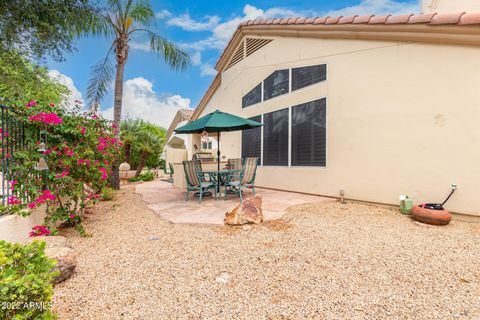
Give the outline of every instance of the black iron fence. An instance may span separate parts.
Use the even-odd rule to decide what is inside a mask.
[[[0,134],[1,138],[1,180],[2,200],[1,204],[4,206],[14,204],[16,198],[21,201],[27,201],[29,200],[26,192],[22,192],[21,188],[17,188],[13,189],[15,178],[15,171],[12,170],[14,163],[14,157],[15,153],[21,150],[24,150],[29,147],[35,147],[26,141],[27,133],[32,130],[21,116],[9,107],[0,104],[1,116],[1,130]],[[11,197],[15,195],[15,199]]]

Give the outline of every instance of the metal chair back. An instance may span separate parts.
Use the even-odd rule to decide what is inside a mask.
[[[197,174],[197,166],[196,161],[183,161],[183,163],[185,174],[187,184],[192,187],[199,186],[200,186],[200,182],[199,178]]]
[[[228,163],[227,161],[229,171],[230,170],[242,170],[242,159],[240,158],[231,158],[233,159],[228,159]],[[232,174],[230,181],[238,181],[240,178],[240,173],[235,173],[237,174]]]
[[[243,166],[243,168],[241,177],[241,181],[242,185],[245,184],[250,184],[254,182],[255,178],[258,160],[258,157],[248,157],[247,159],[246,157]]]

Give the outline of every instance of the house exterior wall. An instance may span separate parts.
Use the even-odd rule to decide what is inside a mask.
[[[417,202],[441,202],[449,192],[451,183],[459,184],[459,188],[446,207],[455,212],[480,215],[480,202],[477,192],[480,188],[480,129],[478,123],[480,116],[480,73],[479,48],[473,47],[353,40],[276,38],[271,43],[233,67],[223,72],[221,85],[200,115],[204,115],[218,108],[245,117],[250,117],[321,98],[327,97],[327,167],[289,167],[261,166],[257,173],[257,185],[265,187],[331,196],[338,196],[340,188],[344,190],[347,198],[391,204],[397,204],[399,194],[407,194]],[[274,71],[279,69],[312,65],[327,63],[327,81],[304,88],[243,109],[241,105],[241,97]],[[241,156],[241,132],[222,133],[220,148],[226,158]]]
[[[165,151],[166,155],[166,159],[165,160],[167,166],[167,168],[169,163],[180,163],[185,160],[187,160],[188,154],[187,156],[187,151],[186,149],[178,148],[172,148],[166,147]]]
[[[455,12],[464,12],[462,11],[471,12],[480,12],[480,0],[421,0],[421,13],[432,13],[436,12],[440,13]]]

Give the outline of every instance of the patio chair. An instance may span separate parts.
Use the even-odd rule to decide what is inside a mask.
[[[199,202],[202,202],[203,194],[210,189],[214,189],[215,200],[217,195],[216,190],[216,184],[212,181],[205,181],[204,177],[200,175],[199,170],[199,166],[198,161],[183,161],[184,168],[186,181],[187,185],[187,190],[186,197],[185,201],[188,201],[189,191],[199,191]]]
[[[169,170],[167,170],[167,163],[165,163],[163,167],[163,170],[166,175],[169,175],[169,179],[165,181],[172,182],[173,184],[173,166],[170,162],[168,165],[169,165]]]
[[[228,170],[241,170],[242,168],[242,159],[240,158],[234,158],[232,159],[228,159],[227,166],[228,164]],[[235,181],[239,180],[240,174],[241,173],[237,173],[232,175],[230,181]]]
[[[171,162],[167,165],[169,165],[170,172],[170,176],[173,181],[174,169],[173,163],[171,163]]]
[[[245,159],[240,175],[239,180],[235,181],[228,179],[225,184],[225,200],[227,193],[227,187],[231,187],[231,190],[234,190],[239,196],[241,201],[243,201],[242,188],[251,188],[253,192],[253,195],[255,195],[255,187],[254,185],[255,181],[258,157],[250,157]]]

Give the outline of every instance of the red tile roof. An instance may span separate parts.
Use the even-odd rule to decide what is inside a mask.
[[[351,16],[323,17],[305,17],[273,19],[263,19],[249,20],[241,23],[239,27],[254,25],[281,25],[304,24],[323,24],[327,25],[336,24],[411,24],[422,23],[432,25],[454,24],[463,25],[480,24],[480,13],[473,13],[460,12],[456,13],[443,13],[417,14],[391,15],[379,16],[371,15],[361,16],[355,15]]]

